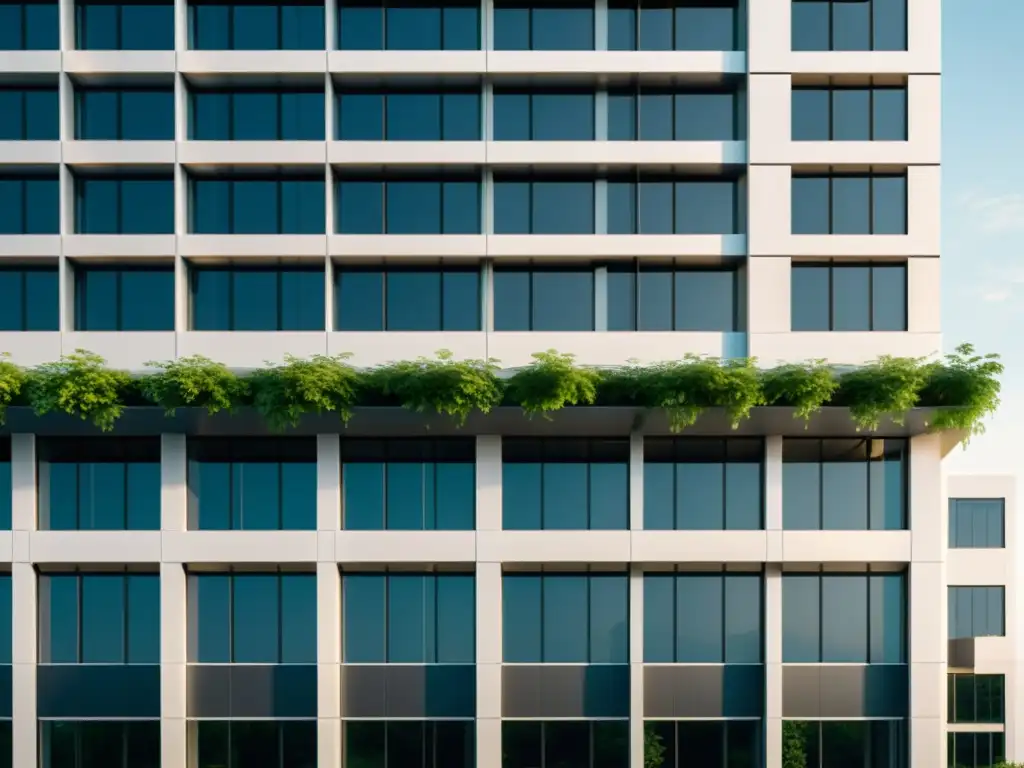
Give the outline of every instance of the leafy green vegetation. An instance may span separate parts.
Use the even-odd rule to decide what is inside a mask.
[[[450,351],[441,350],[436,357],[390,363],[363,370],[350,364],[348,355],[295,358],[248,373],[239,373],[207,358],[197,357],[147,364],[153,371],[138,377],[107,367],[103,358],[83,350],[26,371],[0,354],[0,424],[9,405],[30,405],[37,414],[64,412],[88,420],[109,431],[128,404],[156,405],[170,415],[182,407],[204,408],[210,414],[249,406],[256,410],[273,430],[295,426],[303,414],[333,412],[346,423],[357,406],[399,405],[417,412],[448,415],[461,425],[472,413],[487,413],[499,405],[518,406],[528,415],[549,415],[567,407],[630,406],[665,411],[672,431],[684,430],[709,409],[722,409],[735,427],[757,407],[788,407],[805,422],[825,406],[847,407],[856,430],[875,430],[884,418],[900,422],[913,407],[935,408],[930,426],[934,430],[961,430],[969,436],[984,431],[984,420],[998,409],[1002,366],[997,355],[979,355],[967,344],[940,360],[886,357],[860,367],[838,368],[820,359],[760,370],[753,359],[722,360],[690,354],[677,361],[598,368],[578,365],[572,355],[551,350],[533,355],[533,362],[503,378],[497,360],[456,360]]]

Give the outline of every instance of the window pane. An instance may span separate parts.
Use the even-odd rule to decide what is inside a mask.
[[[589,528],[597,530],[628,530],[628,464],[601,463],[591,465],[589,480]]]
[[[589,633],[590,637],[589,662],[593,664],[612,663],[622,664],[628,662],[628,579],[623,576],[591,576],[589,580],[590,592],[590,622]]]
[[[675,9],[675,46],[677,50],[693,50],[730,51],[736,48],[735,32],[736,22],[736,9],[730,6],[711,3],[705,5],[697,4],[689,5],[683,4]]]
[[[367,141],[382,140],[384,136],[384,95],[377,93],[343,93],[338,96],[338,109],[339,119],[338,138],[342,140],[362,140]],[[343,20],[347,12],[355,9],[342,9]]]
[[[793,264],[791,272],[791,331],[830,331],[830,268],[823,266],[814,266]]]
[[[372,6],[367,7],[339,4],[339,50],[383,50],[383,12],[381,8]]]
[[[836,176],[831,179],[831,190],[832,234],[871,234],[871,179],[864,177]]]
[[[537,331],[590,331],[594,329],[594,305],[593,274],[589,272],[535,272],[533,276],[532,307],[533,315],[531,329]]]
[[[387,528],[391,530],[424,530],[425,493],[424,468],[431,466],[415,462],[408,463],[389,463],[386,470]]]
[[[859,2],[831,2],[832,22],[832,49],[838,51],[866,51],[871,50],[871,24],[870,20],[872,2],[857,1]]]
[[[903,265],[893,265],[889,266],[876,266],[872,268],[872,329],[878,331],[905,331],[907,327],[907,312],[906,308],[907,294],[907,267]]]
[[[594,182],[537,182],[531,185],[532,199],[531,203],[532,211],[531,234],[594,234]]]
[[[82,639],[81,662],[86,663],[123,663],[125,659],[125,577],[116,575],[81,576],[81,625]]]
[[[636,195],[637,221],[637,234],[672,234],[680,223],[677,219],[673,205],[673,185],[669,182],[642,182],[637,185]],[[633,233],[633,229],[629,229],[627,233]]]
[[[826,141],[830,139],[830,93],[829,89],[793,88],[792,93],[792,140],[797,141]],[[793,3],[794,13],[797,14],[796,6],[801,3]]]
[[[651,663],[675,663],[675,609],[674,584],[677,577],[663,574],[645,574],[644,579],[644,627],[643,631],[644,647],[644,662]],[[662,465],[646,465],[645,470],[649,467]]]
[[[821,621],[822,645],[822,661],[829,663],[863,663],[868,661],[868,631],[867,579],[863,576],[822,576],[821,593],[822,614]]]
[[[888,177],[873,177],[872,182],[872,222],[874,234],[907,234],[907,180],[905,176],[892,176]]]
[[[174,269],[160,270],[149,270],[125,270],[120,273],[121,279],[121,329],[133,331],[161,331],[174,329]]]
[[[503,576],[503,661],[507,663],[538,663],[551,660],[544,657],[542,653],[542,627],[548,628],[547,617],[541,617],[541,603],[542,577],[538,575],[516,575]]]
[[[126,521],[125,501],[126,497],[126,465],[120,462],[79,464],[79,501],[79,530],[124,530]]]
[[[835,266],[832,271],[833,331],[867,331],[872,329],[871,320],[871,268],[866,266]]]
[[[502,501],[503,519],[502,528],[508,530],[542,530],[541,478],[543,465],[539,463],[512,463],[504,462],[502,469]]]
[[[674,329],[678,331],[719,331],[730,332],[735,330],[735,287],[736,273],[731,271],[710,271],[700,272],[678,272],[675,277],[675,310]]]
[[[717,575],[711,576],[686,575],[677,579],[676,590],[676,657],[678,661],[690,663],[719,663],[723,661],[723,578]]]
[[[384,302],[384,278],[382,272],[360,271],[343,271],[338,272],[337,304],[338,330],[366,331],[375,331],[384,330],[383,320]]]
[[[761,659],[762,640],[761,635],[761,580],[759,576],[737,575],[725,575],[724,579],[725,599],[724,634],[725,649],[724,660],[727,663],[759,663]]]
[[[634,141],[637,137],[637,126],[636,97],[628,93],[624,94],[611,92],[608,96],[608,140]]]
[[[160,583],[158,574],[134,574],[126,576],[128,593],[127,598],[127,663],[159,664],[160,660]]]
[[[283,269],[279,272],[281,309],[280,318],[282,330],[297,331],[322,331],[325,326],[325,312],[324,273],[320,270]]]
[[[592,7],[550,7],[538,4],[531,8],[531,25],[532,49],[561,51],[576,50],[594,50],[594,12]]]
[[[543,465],[541,486],[543,511],[542,528],[552,530],[584,530],[588,528],[588,465],[584,463],[547,463]]]
[[[672,330],[673,324],[673,272],[666,270],[643,270],[637,276],[638,330],[649,331],[661,331]]]
[[[232,661],[236,663],[280,663],[277,631],[266,631],[267,627],[280,628],[279,584],[277,575],[253,574],[233,576],[232,613]]]
[[[443,130],[442,139],[452,141],[477,141],[481,139],[481,118],[480,95],[476,93],[450,93],[444,95],[442,105],[442,122]]]
[[[829,179],[821,177],[804,177],[794,176],[792,180],[792,234],[828,234],[830,221],[829,206]],[[794,13],[797,8],[809,3],[794,3]]]
[[[436,93],[407,93],[389,95],[387,99],[387,139],[392,141],[441,140],[441,95]],[[437,9],[389,9],[389,18],[400,13],[425,11],[427,14],[439,16]],[[391,34],[391,27],[389,26],[389,39]]]
[[[670,141],[674,138],[673,117],[673,96],[669,94],[642,94],[638,97],[639,135],[641,140],[658,141]]]
[[[317,609],[316,576],[311,574],[281,574],[280,579],[280,597],[281,601],[279,630],[281,640],[280,663],[317,664]]]
[[[494,180],[494,234],[531,234],[531,185],[527,182],[519,182],[500,180]]]
[[[262,269],[239,269],[232,272],[233,291],[232,320],[231,329],[238,331],[270,331],[279,329],[278,298],[278,275],[275,271]]]
[[[676,196],[675,205],[677,234],[730,234],[738,232],[736,216],[735,193],[735,183],[731,181],[723,182],[681,182],[676,184]]]
[[[549,663],[589,662],[588,633],[588,576],[553,575],[543,577],[543,662]]]
[[[872,0],[873,6],[873,49],[879,51],[907,51],[907,0]]]
[[[446,234],[476,234],[481,232],[481,210],[480,187],[478,181],[454,182],[449,181],[442,184],[442,231]]]
[[[505,271],[497,269],[494,272],[494,331],[523,331],[531,329],[531,274],[527,271]]]
[[[473,530],[475,515],[475,465],[470,463],[462,464],[439,463],[435,465],[436,479],[436,518],[435,529],[440,530]]]
[[[869,625],[871,633],[870,640],[870,663],[904,663],[906,659],[905,651],[906,619],[905,591],[904,578],[899,574],[874,574],[869,577],[870,581],[870,606]]]
[[[872,138],[871,129],[872,112],[871,107],[871,91],[867,89],[848,89],[840,88],[832,91],[832,139],[839,141],[867,141]]]
[[[349,463],[344,465],[343,474],[343,489],[344,495],[343,508],[344,528],[348,530],[384,530],[384,465],[379,463]]]
[[[122,135],[125,140],[174,140],[174,91],[169,89],[159,90],[124,90],[120,93],[122,116]]]
[[[391,181],[385,185],[386,203],[386,231],[390,234],[441,234],[441,184],[437,182],[415,181]]]
[[[445,270],[442,274],[442,329],[449,331],[472,331],[480,329],[481,323],[479,273],[475,271],[454,272]]]
[[[238,462],[232,464],[232,479],[235,511],[233,510],[233,528],[247,530],[280,530],[280,520],[281,492],[280,483],[280,465],[272,462]]]
[[[385,628],[386,624],[386,592],[385,575],[344,575],[343,580],[343,615],[344,661],[348,663],[381,663],[387,661]]]
[[[338,232],[342,234],[379,234],[384,232],[384,185],[379,182],[343,181],[337,185],[338,199]]]
[[[441,274],[435,271],[419,271],[415,272],[392,272],[387,275],[387,329],[394,331],[433,331],[442,330],[441,317]]]
[[[174,184],[172,179],[147,179],[145,180],[125,180],[120,182],[121,205],[123,209],[120,234],[170,234],[174,232]]]
[[[793,51],[824,51],[830,49],[830,8],[832,4],[829,0],[818,0],[814,2],[806,1],[791,3],[792,12],[791,29]]]
[[[723,464],[692,463],[680,463],[676,465],[676,509],[678,530],[722,530],[724,526],[724,468]]]
[[[436,7],[399,7],[385,8],[386,47],[391,50],[441,50],[441,10]]]
[[[669,7],[659,7],[655,5],[642,5],[639,9],[639,49],[644,50],[673,50],[673,9]]]
[[[231,618],[230,605],[231,577],[227,575],[204,575],[190,577],[195,585],[195,592],[198,605],[196,609],[197,625],[197,656],[193,661],[209,663],[224,663],[233,661],[231,654]]]
[[[436,663],[473,663],[475,658],[475,579],[473,575],[460,575],[439,575],[435,577],[436,587]]]
[[[317,469],[315,463],[284,462],[280,465],[281,471],[282,508],[281,513],[282,528],[286,530],[316,530],[317,486]]]
[[[822,661],[820,642],[820,578],[816,576],[783,575],[783,663],[814,663]]]
[[[689,141],[731,141],[737,138],[736,126],[735,103],[736,97],[731,93],[703,93],[701,94],[682,94],[675,96],[675,139]]]
[[[905,141],[908,137],[907,114],[907,92],[905,88],[875,88],[873,94],[872,129],[873,133],[872,138],[877,141]]]

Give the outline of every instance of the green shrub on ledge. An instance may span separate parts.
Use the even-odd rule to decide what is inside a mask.
[[[723,409],[735,427],[758,406],[793,407],[795,417],[806,421],[824,406],[848,407],[855,429],[875,430],[884,417],[900,422],[913,407],[937,408],[930,427],[934,430],[964,430],[969,436],[983,431],[983,420],[998,408],[1002,366],[997,355],[977,355],[969,344],[938,361],[884,356],[864,366],[838,368],[820,359],[759,370],[753,359],[724,360],[688,354],[680,360],[644,365],[635,362],[613,367],[579,366],[572,355],[551,350],[535,354],[533,363],[502,379],[496,359],[456,361],[450,351],[441,350],[435,359],[423,358],[360,369],[347,362],[349,355],[286,358],[285,362],[242,375],[202,356],[148,364],[155,372],[138,377],[106,367],[103,358],[83,350],[26,371],[0,355],[0,424],[8,405],[28,404],[38,415],[60,411],[86,419],[108,432],[126,406],[140,400],[162,407],[169,416],[179,407],[201,407],[212,413],[251,405],[275,431],[296,425],[304,413],[335,412],[346,423],[356,406],[399,405],[420,413],[434,412],[452,417],[461,426],[473,412],[487,413],[500,404],[520,407],[526,414],[546,416],[568,406],[631,406],[665,411],[673,432],[689,427],[708,409]]]

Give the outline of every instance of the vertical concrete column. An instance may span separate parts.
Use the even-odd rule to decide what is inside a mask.
[[[644,436],[638,432],[632,432],[630,436],[629,451],[629,529],[635,531],[644,530]]]
[[[27,561],[27,546],[23,561],[15,545],[15,560],[12,564],[12,618],[13,626],[12,649],[12,709],[13,765],[31,767],[37,765],[37,732],[36,723],[37,703],[36,680],[37,644],[37,577],[33,564]]]
[[[502,529],[502,437],[497,435],[481,435],[476,438],[476,531],[498,531]]]
[[[318,768],[335,768],[342,763],[341,676],[341,631],[342,623],[341,600],[341,580],[337,564],[333,562],[319,562],[317,566],[317,654],[318,676]]]
[[[764,576],[765,700],[765,768],[782,768],[782,617],[783,503],[782,470],[783,437],[778,436],[766,437],[764,500],[766,539],[766,564]]]
[[[644,644],[643,633],[644,629],[643,614],[644,575],[641,564],[631,564],[629,575],[629,658],[630,680],[630,768],[644,768],[644,678],[643,653]]]
[[[910,682],[910,766],[946,765],[946,671],[948,643],[947,611],[948,607],[945,560],[949,516],[943,502],[945,496],[940,435],[924,435],[911,440],[909,462],[909,522],[912,535],[909,579],[908,614]]]
[[[322,434],[317,436],[317,520],[318,552],[317,575],[317,653],[318,675],[318,765],[322,768],[332,768],[341,764],[342,757],[342,690],[341,686],[342,588],[336,555],[336,536],[341,526],[341,484],[340,439],[337,434]]]
[[[161,636],[160,653],[161,703],[161,765],[167,768],[185,768],[188,763],[187,750],[187,696],[188,622],[187,578],[183,563],[163,562],[160,566],[160,628]]]
[[[37,578],[31,559],[30,536],[37,526],[36,463],[36,439],[34,434],[13,434],[11,440],[12,519],[13,560],[12,565],[12,708],[13,766],[37,766],[36,692],[37,632]]]
[[[502,764],[502,684],[503,630],[502,565],[497,562],[478,562],[476,576],[476,672],[477,678],[476,765],[482,767],[496,767]]]
[[[161,439],[161,531],[166,532],[180,532],[188,530],[187,444],[185,434],[162,434]]]

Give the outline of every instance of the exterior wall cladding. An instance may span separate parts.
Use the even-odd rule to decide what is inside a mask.
[[[940,435],[754,430],[676,437],[594,417],[576,430],[559,421],[424,436],[423,428],[269,437],[240,417],[232,434],[70,434],[39,424],[0,437],[0,766],[60,768],[683,768],[976,768],[1023,757],[1018,701],[1014,488],[1010,478],[943,477],[950,441]],[[241,369],[296,355],[351,353],[359,366],[431,354],[439,348],[516,367],[550,347],[602,365],[704,354],[776,362],[822,358],[844,363],[940,351],[940,0],[732,0],[395,3],[88,2],[0,2],[0,349],[29,366],[84,347],[134,371],[149,360],[201,354]]]

